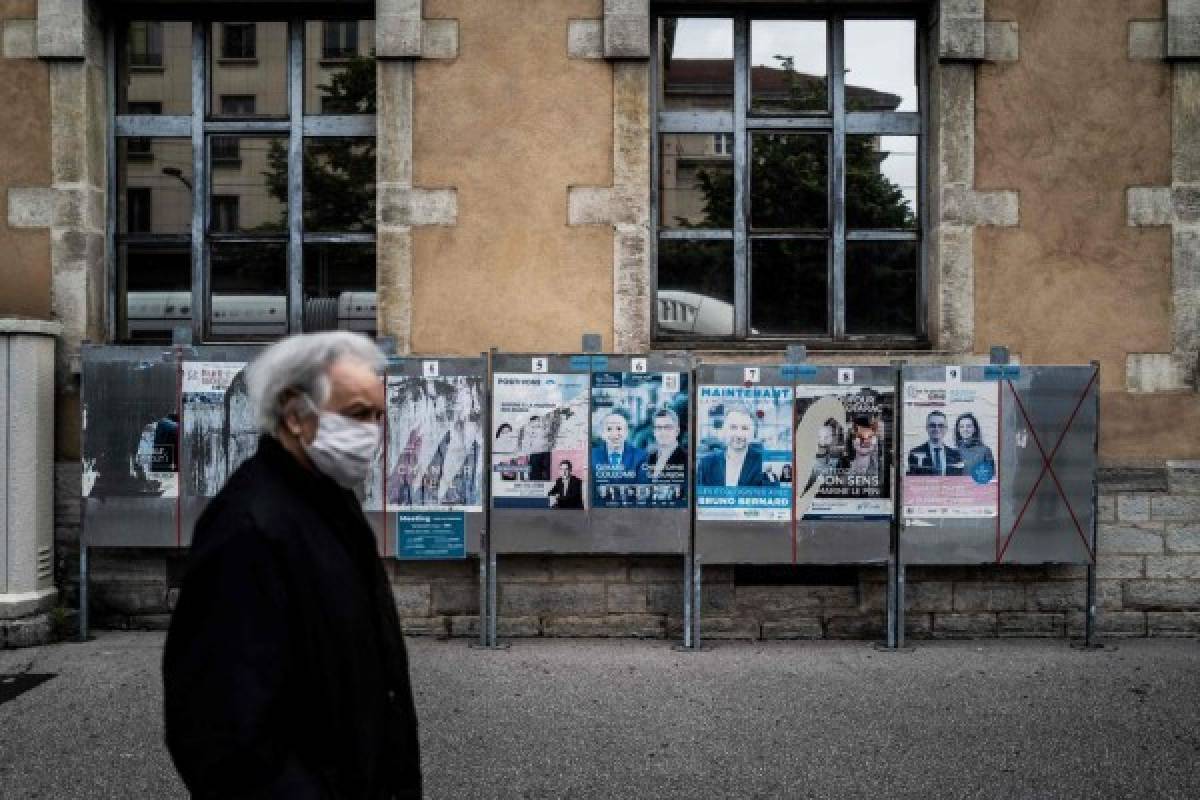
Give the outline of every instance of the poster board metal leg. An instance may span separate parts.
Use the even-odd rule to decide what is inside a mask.
[[[1084,637],[1082,641],[1073,642],[1072,647],[1085,650],[1096,650],[1105,648],[1104,642],[1099,641],[1096,629],[1096,567],[1098,560],[1099,487],[1097,474],[1093,473],[1092,484],[1091,562],[1087,565],[1084,629]],[[1091,365],[1097,371],[1097,378],[1094,382],[1093,389],[1095,423],[1093,437],[1093,463],[1099,464],[1100,393],[1098,375],[1100,365],[1098,361],[1092,361]]]
[[[487,647],[489,643],[489,622],[490,612],[488,600],[488,560],[485,546],[479,556],[479,636],[478,647]],[[484,540],[486,542],[487,535],[485,531]]]
[[[79,629],[77,641],[82,642],[89,641],[88,628],[89,628],[88,611],[89,600],[88,595],[88,577],[89,573],[88,562],[88,548],[81,539],[79,561]]]
[[[890,527],[889,555],[887,569],[885,641],[876,644],[876,650],[888,652],[912,652],[912,647],[905,647],[904,630],[905,593],[904,588],[904,566],[901,551],[902,511],[902,495],[904,452],[901,433],[903,421],[903,360],[893,360],[890,365],[895,369],[894,390],[896,398],[892,450],[893,472],[893,506]]]
[[[692,648],[698,651],[701,647],[701,625],[702,571],[702,564],[700,558],[695,558],[692,573],[692,590],[691,594],[692,608],[692,622],[693,630],[692,639],[693,643]]]

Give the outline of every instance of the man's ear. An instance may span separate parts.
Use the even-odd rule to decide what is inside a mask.
[[[299,392],[294,389],[287,389],[280,395],[280,405],[283,410],[282,419],[282,426],[293,436],[299,438],[303,430],[303,423],[308,411]]]

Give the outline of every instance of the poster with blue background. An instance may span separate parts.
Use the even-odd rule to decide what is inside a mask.
[[[698,436],[696,478],[697,519],[707,520],[785,521],[790,519],[793,475],[792,417],[793,411],[793,388],[778,386],[701,386],[698,397]]]
[[[591,426],[590,460],[592,473],[592,503],[594,508],[681,508],[687,506],[688,400],[687,375],[676,372],[648,373],[616,372],[597,372],[592,374]]]

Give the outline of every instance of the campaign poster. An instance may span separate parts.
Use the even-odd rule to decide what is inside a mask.
[[[596,372],[592,374],[591,431],[592,508],[682,508],[687,506],[688,430],[688,398],[687,375],[677,372],[654,373]]]
[[[81,497],[102,500],[109,498],[174,498],[178,496],[179,430],[177,364],[158,357],[139,361],[84,359],[84,389],[81,399]]]
[[[706,520],[785,521],[791,519],[793,388],[778,386],[705,386],[699,388],[696,488],[697,519]]]
[[[247,391],[244,362],[215,362],[189,361],[183,363],[181,384],[183,420],[182,448],[186,455],[185,494],[198,497],[212,497],[219,491],[238,466],[256,452],[259,432]]]
[[[905,456],[902,501],[905,517],[948,518],[994,517],[998,514],[999,488],[995,451],[999,436],[998,406],[999,382],[910,381],[904,387],[903,449]]]
[[[492,494],[495,508],[585,509],[587,500],[589,423],[589,383],[587,374],[551,374],[497,373],[494,377],[492,432]]]
[[[369,478],[364,508],[379,508],[372,493],[382,485],[388,511],[433,511],[456,512],[482,510],[484,377],[475,376],[419,376],[389,375],[386,380],[387,414],[386,479]]]
[[[894,390],[891,386],[839,387],[800,385],[796,387],[795,411],[797,423],[796,466],[799,471],[812,464],[799,489],[806,495],[814,489],[804,519],[890,519],[892,512],[891,473],[891,452],[894,441]],[[823,398],[832,398],[837,404],[818,403]]]

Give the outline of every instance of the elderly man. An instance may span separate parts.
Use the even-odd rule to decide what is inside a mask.
[[[163,663],[167,744],[181,777],[196,798],[402,798],[422,796],[417,729],[404,643],[389,583],[377,554],[375,538],[357,499],[380,442],[385,393],[378,373],[384,357],[371,341],[357,334],[332,332],[288,338],[266,349],[248,369],[248,383],[263,432],[257,452],[233,474],[196,523],[191,559],[168,635]]]
[[[592,465],[597,475],[616,481],[631,482],[641,479],[640,471],[647,458],[645,451],[628,442],[629,420],[625,413],[613,409],[603,417],[600,428],[601,442],[592,448]]]

